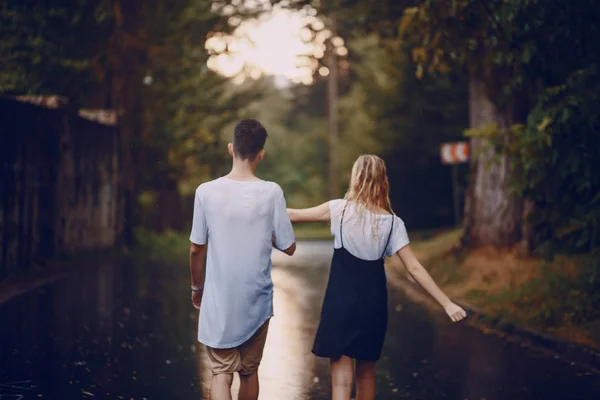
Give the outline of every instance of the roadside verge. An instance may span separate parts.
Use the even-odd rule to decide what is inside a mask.
[[[591,347],[576,343],[528,328],[508,320],[486,310],[481,307],[477,307],[462,299],[450,296],[468,312],[467,323],[485,333],[500,336],[509,341],[516,342],[524,346],[533,348],[550,356],[561,359],[566,362],[581,365],[600,374],[600,351]],[[401,290],[412,300],[425,305],[433,312],[444,313],[439,305],[407,274],[399,261],[392,259],[386,265],[389,283]],[[421,255],[420,258],[427,269],[427,258]],[[417,244],[415,248],[418,253],[421,247]],[[437,280],[435,275],[440,275],[439,271],[432,276]],[[442,288],[446,290],[446,285],[441,284]]]

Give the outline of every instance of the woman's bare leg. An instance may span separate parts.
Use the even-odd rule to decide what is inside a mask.
[[[339,359],[331,359],[332,385],[332,400],[350,400],[353,383],[353,366],[352,359],[342,355]]]
[[[376,363],[373,361],[357,361],[356,366],[356,383],[357,385],[356,400],[375,400],[375,367]]]

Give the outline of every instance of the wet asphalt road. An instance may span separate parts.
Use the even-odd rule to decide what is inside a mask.
[[[203,399],[209,377],[204,349],[195,341],[197,316],[189,300],[189,275],[184,254],[182,260],[166,265],[114,263],[100,267],[74,269],[66,278],[0,305],[0,400],[54,399],[59,400],[82,399]],[[554,358],[483,333],[465,323],[453,324],[443,315],[409,299],[390,279],[390,318],[383,359],[377,364],[377,399],[450,400],[600,400],[600,376]],[[313,356],[310,352],[327,280],[331,244],[326,242],[300,244],[296,255],[290,258],[280,253],[274,254],[275,316],[271,322],[263,362],[260,369],[261,400],[328,399],[330,382],[328,361]]]

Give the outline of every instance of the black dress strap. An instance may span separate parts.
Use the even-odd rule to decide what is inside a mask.
[[[348,204],[347,200],[346,203],[344,206],[341,217],[340,224],[340,232],[341,248],[343,248],[343,241],[342,228],[343,220],[347,204]]]
[[[388,236],[388,238],[384,247],[383,253],[380,258],[384,258],[386,253],[387,248],[389,244],[393,232],[394,224],[394,220],[395,218],[393,214],[392,215],[392,220],[390,232]]]

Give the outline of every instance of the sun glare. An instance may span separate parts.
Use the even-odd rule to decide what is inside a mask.
[[[247,79],[258,79],[264,75],[276,76],[280,82],[283,77],[295,83],[312,84],[314,71],[319,71],[322,76],[326,75],[317,60],[323,57],[326,49],[324,42],[333,35],[326,29],[323,21],[317,17],[317,11],[309,6],[301,10],[289,10],[276,6],[258,18],[242,21],[237,18],[229,23],[236,27],[232,35],[216,34],[206,41],[206,47],[212,55],[208,61],[208,67],[228,77],[234,77],[233,82],[240,83]],[[337,47],[336,52],[340,57],[346,55],[347,51],[341,38],[333,38],[332,42]],[[309,26],[317,32],[314,38]]]

